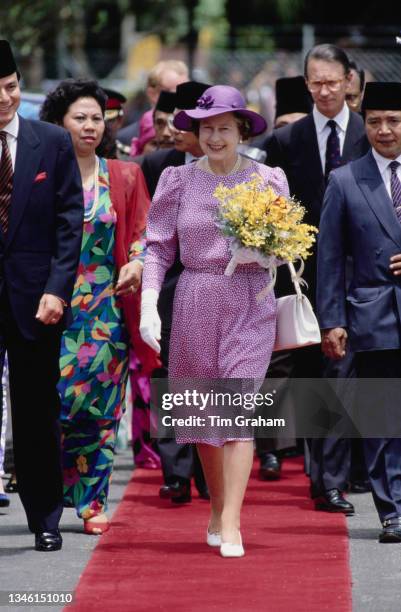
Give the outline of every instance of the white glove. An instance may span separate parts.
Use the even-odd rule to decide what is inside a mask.
[[[139,329],[142,340],[158,353],[160,353],[160,346],[159,342],[161,338],[161,321],[158,313],[157,306],[159,292],[154,289],[147,289],[142,291],[141,300],[141,316]]]
[[[231,276],[235,270],[236,266],[239,264],[246,264],[257,263],[262,267],[267,269],[271,267],[277,260],[274,256],[265,256],[259,251],[257,249],[241,247],[235,248],[234,246],[232,257],[225,271],[225,275]]]

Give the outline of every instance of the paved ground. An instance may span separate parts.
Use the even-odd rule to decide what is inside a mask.
[[[8,606],[6,592],[19,591],[37,591],[72,592],[98,540],[96,536],[83,535],[82,521],[77,518],[73,509],[64,509],[61,526],[64,541],[62,551],[47,553],[40,553],[33,550],[33,537],[26,527],[24,513],[17,494],[11,494],[11,506],[6,509],[0,508],[0,609],[15,611],[61,610],[63,606],[57,605],[45,606]],[[110,517],[121,498],[126,484],[132,475],[132,453],[128,450],[116,456],[115,467],[109,498],[110,508],[109,515]]]
[[[401,544],[378,544],[378,537],[381,527],[370,493],[361,495],[350,495],[349,499],[356,507],[356,515],[348,518],[350,541],[350,554],[353,582],[353,612],[400,612],[401,608]]]
[[[72,592],[97,542],[97,538],[86,536],[82,533],[82,526],[72,509],[66,509],[63,515],[62,526],[64,545],[61,552],[51,553],[39,553],[32,550],[33,536],[26,530],[24,514],[17,495],[11,495],[11,508],[0,511],[0,608],[11,612],[33,610],[61,610],[63,606],[11,606],[6,604],[5,592],[14,591],[39,591]],[[401,545],[394,544],[380,545],[377,540],[380,527],[370,494],[350,496],[350,500],[355,504],[357,512],[355,516],[348,519],[350,538],[350,555],[353,578],[353,612],[399,612],[401,608]],[[130,450],[116,456],[115,470],[110,495],[110,509],[112,513],[132,473],[132,462]]]

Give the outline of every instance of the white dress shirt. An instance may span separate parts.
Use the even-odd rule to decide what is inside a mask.
[[[325,170],[326,156],[327,140],[331,130],[327,123],[330,119],[322,114],[317,108],[315,104],[312,112],[316,130],[322,168],[323,174]],[[342,155],[344,145],[346,130],[349,122],[350,112],[346,102],[339,114],[332,118],[336,122],[337,126],[336,128],[339,139],[340,147],[340,154]]]
[[[13,170],[15,169],[16,151],[17,147],[17,141],[19,129],[19,118],[16,112],[13,118],[1,131],[5,131],[7,134],[7,141],[11,157],[12,162]],[[0,160],[2,153],[2,147],[0,142]]]
[[[185,165],[189,163],[190,163],[198,161],[198,159],[200,158],[196,157],[189,152],[185,152]]]
[[[379,154],[376,150],[372,148],[372,153],[375,160],[384,183],[387,191],[392,200],[391,191],[391,170],[389,166],[392,161],[398,161],[400,165],[398,166],[397,171],[397,176],[401,183],[401,154],[395,160],[386,158]]]

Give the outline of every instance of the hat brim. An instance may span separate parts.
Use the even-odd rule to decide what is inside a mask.
[[[263,133],[267,128],[267,124],[264,118],[257,113],[247,109],[226,107],[228,108],[193,109],[180,111],[174,118],[174,124],[177,129],[184,131],[191,131],[193,128],[193,120],[199,121],[205,118],[215,116],[229,112],[237,113],[250,121],[250,136],[256,136]]]

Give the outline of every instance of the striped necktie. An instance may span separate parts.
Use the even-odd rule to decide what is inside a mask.
[[[0,164],[0,224],[4,233],[6,233],[8,229],[9,217],[9,213],[13,183],[13,169],[11,156],[7,141],[7,133],[4,131],[0,131],[0,139],[2,150]]]
[[[391,172],[390,189],[391,187],[391,195],[396,214],[398,219],[401,224],[401,183],[397,175],[397,170],[400,164],[398,161],[392,161],[389,165]]]
[[[336,130],[337,125],[334,120],[329,120],[326,125],[331,129],[330,133],[328,136],[326,146],[325,169],[325,178],[327,182],[330,171],[341,166],[342,162],[341,163],[340,144],[339,137]]]

